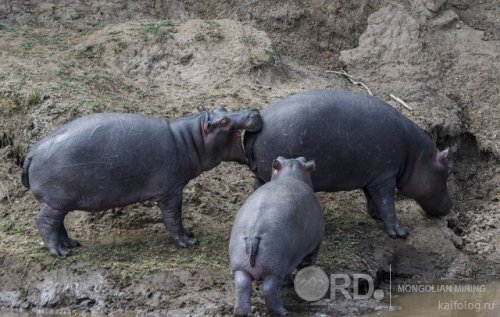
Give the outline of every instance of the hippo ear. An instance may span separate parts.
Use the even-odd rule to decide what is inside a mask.
[[[207,111],[207,110],[203,104],[200,104],[198,107],[198,111],[200,112],[204,112]]]
[[[272,169],[275,171],[279,171],[281,169],[282,165],[279,161],[278,159],[275,159],[272,164]]]
[[[316,165],[314,160],[313,160],[306,162],[304,165],[305,170],[310,171],[308,172],[312,172],[316,170]]]
[[[449,148],[444,149],[446,150],[441,151],[437,151],[436,156],[436,160],[440,162],[444,162],[446,160],[449,153]]]

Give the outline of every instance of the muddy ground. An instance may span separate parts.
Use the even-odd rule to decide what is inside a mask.
[[[442,279],[500,280],[500,176],[499,172],[500,142],[500,5],[497,0],[333,1],[127,1],[3,1],[0,5],[0,264],[0,307],[8,309],[109,312],[132,311],[168,313],[172,315],[224,315],[232,312],[233,288],[227,253],[228,238],[235,212],[251,192],[252,176],[247,167],[228,162],[192,181],[184,191],[184,220],[202,242],[191,249],[179,249],[165,232],[158,208],[150,202],[99,213],[72,212],[66,219],[69,233],[83,243],[70,258],[55,258],[43,249],[35,225],[38,203],[20,183],[21,161],[31,145],[64,122],[89,113],[113,111],[139,113],[171,118],[193,113],[201,102],[208,106],[223,105],[231,109],[259,107],[287,95],[316,88],[332,87],[360,91],[366,90],[327,70],[344,70],[428,131],[440,148],[451,147],[449,186],[456,206],[446,219],[428,219],[414,202],[398,196],[397,209],[401,222],[412,230],[408,240],[390,240],[383,231],[383,225],[364,213],[364,200],[360,192],[319,194],[327,219],[327,234],[317,264],[328,272],[366,272],[382,284],[387,277],[390,263],[396,279]],[[343,301],[326,299],[314,305],[301,301],[290,288],[286,290],[286,303],[293,312],[345,314],[383,308],[383,304],[372,301]],[[254,296],[256,315],[265,313],[260,296]],[[390,93],[406,101],[411,110],[392,100]]]

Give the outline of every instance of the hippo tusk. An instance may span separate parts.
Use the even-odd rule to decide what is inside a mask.
[[[243,128],[240,134],[240,144],[244,154],[245,152],[245,147],[244,143],[245,139],[244,137],[245,137],[246,130],[244,129]]]

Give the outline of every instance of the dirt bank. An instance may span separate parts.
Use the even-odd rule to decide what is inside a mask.
[[[235,213],[251,191],[252,175],[245,166],[226,163],[190,182],[184,193],[184,218],[202,243],[189,250],[177,248],[165,232],[158,208],[149,202],[101,213],[72,212],[67,218],[68,232],[83,243],[73,256],[63,259],[52,257],[41,247],[34,221],[39,204],[20,183],[20,165],[29,147],[55,127],[71,119],[88,113],[109,111],[134,112],[172,118],[194,112],[201,102],[209,106],[222,104],[231,109],[258,107],[293,93],[316,88],[329,87],[365,91],[343,77],[326,71],[343,69],[368,86],[375,95],[388,102],[427,130],[441,148],[450,146],[450,187],[456,205],[447,219],[428,219],[413,201],[398,197],[396,208],[402,223],[410,228],[411,234],[407,240],[392,240],[385,236],[382,225],[364,213],[364,199],[360,192],[319,194],[327,219],[327,232],[318,265],[328,272],[369,273],[380,283],[386,278],[390,263],[397,278],[500,279],[499,155],[500,88],[500,9],[497,1],[455,1],[433,0],[389,2],[380,0],[355,2],[336,1],[284,2],[281,6],[269,1],[214,3],[203,1],[110,1],[106,2],[8,1],[0,4],[0,228],[0,307],[42,310],[125,311],[168,312],[173,315],[197,314],[222,315],[232,313],[233,289],[227,256],[228,237]],[[314,306],[302,301],[290,289],[285,292],[291,310],[335,314],[358,313],[384,306],[375,301],[347,302],[326,299]],[[262,300],[256,296],[256,315],[264,312]],[[391,99],[390,93],[404,100],[412,111]]]

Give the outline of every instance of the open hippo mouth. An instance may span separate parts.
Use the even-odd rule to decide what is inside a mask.
[[[246,129],[239,129],[233,131],[233,135],[232,139],[233,147],[232,151],[234,156],[234,158],[237,162],[241,163],[246,164],[248,161],[245,154],[245,139]]]
[[[237,149],[233,149],[236,156],[236,160],[241,163],[248,164],[248,160],[246,156],[245,137],[247,132],[257,132],[261,130],[262,126],[262,118],[257,110],[252,110],[246,122],[245,123],[243,128],[235,130],[233,138],[233,143]]]

